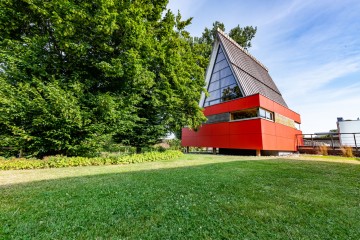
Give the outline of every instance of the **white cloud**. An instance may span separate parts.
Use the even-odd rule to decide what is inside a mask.
[[[318,89],[331,82],[341,77],[348,75],[348,74],[360,71],[360,60],[355,58],[356,59],[347,59],[328,63],[314,67],[309,64],[308,69],[306,67],[293,72],[284,79],[281,79],[282,81],[283,90],[290,96],[296,97],[309,93],[318,91]]]

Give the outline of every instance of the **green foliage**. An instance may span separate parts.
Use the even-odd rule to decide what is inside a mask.
[[[122,105],[120,101],[115,102],[115,97],[112,97],[108,94],[102,94],[94,95],[86,94],[87,100],[81,99],[83,92],[81,87],[73,86],[68,90],[62,89],[56,81],[44,83],[37,79],[33,79],[31,83],[20,83],[15,87],[4,80],[0,78],[0,83],[2,87],[0,90],[0,129],[2,137],[0,140],[2,146],[10,146],[12,147],[8,154],[22,150],[30,155],[41,157],[45,155],[59,154],[70,155],[90,155],[100,150],[102,144],[109,136],[105,135],[117,126],[124,124],[131,125],[126,120],[126,113],[121,107]],[[92,97],[92,109],[82,109],[84,102],[90,100]]]
[[[87,2],[74,0],[28,1],[7,0],[0,3],[0,85],[0,147],[11,147],[3,151],[3,156],[21,152],[27,156],[39,157],[60,154],[72,156],[77,155],[96,155],[107,141],[114,136],[117,142],[130,144],[137,147],[147,146],[155,143],[168,132],[175,131],[185,125],[196,128],[205,119],[197,103],[204,85],[204,71],[199,61],[200,57],[191,50],[190,34],[184,29],[191,23],[191,19],[181,21],[181,14],[175,15],[169,11],[163,15],[168,0],[152,1],[145,0],[135,1],[122,1],[98,0]]]
[[[238,24],[238,26],[230,30],[229,35],[232,39],[236,41],[239,45],[246,49],[250,48],[251,46],[251,41],[254,36],[255,36],[257,29],[257,27],[247,26],[243,28],[241,28]]]
[[[219,29],[225,32],[225,25],[221,22],[215,21],[211,29],[206,27],[203,32],[201,37],[195,38],[194,37],[193,51],[197,54],[201,55],[203,57],[203,61],[200,62],[200,64],[205,70],[207,67],[209,62],[212,49],[215,39],[216,39],[217,29]],[[232,38],[241,46],[246,49],[251,48],[251,41],[255,36],[257,29],[256,27],[248,26],[241,28],[239,25],[234,28],[230,30],[229,35]]]
[[[209,45],[212,45],[214,42],[216,38],[217,33],[217,29],[219,29],[223,31],[225,31],[225,25],[222,23],[218,21],[215,21],[213,24],[212,28],[210,29],[206,27],[203,32],[201,37],[199,38],[199,42],[201,43],[205,43]]]
[[[172,150],[181,150],[182,148],[181,143],[181,139],[169,139],[171,140],[167,140],[167,142]]]
[[[142,154],[122,155],[110,155],[106,156],[89,158],[87,157],[77,157],[55,156],[51,156],[47,157],[42,160],[36,159],[0,159],[0,170],[7,170],[30,169],[55,168],[65,167],[88,166],[103,165],[118,164],[139,163],[143,162],[160,161],[169,160],[180,157],[183,154],[179,151],[170,150],[162,152],[147,152]]]

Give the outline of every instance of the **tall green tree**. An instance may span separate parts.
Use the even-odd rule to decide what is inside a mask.
[[[225,26],[223,22],[215,21],[212,26],[212,28],[205,28],[203,32],[201,37],[195,37],[193,42],[193,51],[197,54],[201,55],[206,61],[201,62],[201,66],[205,69],[207,68],[209,62],[212,49],[215,39],[216,39],[217,29],[219,29],[225,32]],[[251,46],[251,41],[255,36],[258,27],[247,26],[243,28],[239,25],[229,31],[229,36],[234,40],[241,46],[245,49],[249,49]]]
[[[0,2],[0,77],[1,84],[0,95],[0,145],[10,147],[15,151],[22,151],[28,155],[42,156],[54,154],[79,155],[93,153],[99,150],[103,141],[114,136],[117,141],[129,143],[134,146],[141,147],[155,142],[167,132],[177,130],[185,125],[192,127],[198,126],[204,119],[201,109],[197,105],[204,82],[204,69],[197,64],[202,58],[191,51],[190,36],[184,29],[192,20],[181,21],[180,13],[176,16],[169,11],[162,17],[168,1],[132,0],[117,1],[107,0],[80,1],[74,0],[5,0]]]
[[[247,49],[251,47],[251,41],[255,36],[257,29],[257,27],[247,26],[243,28],[242,29],[239,25],[229,31],[229,36],[234,40],[241,46],[245,49]]]
[[[182,20],[179,12],[176,16],[169,10],[160,22],[157,30],[158,44],[157,54],[151,67],[151,71],[154,75],[154,85],[150,87],[149,91],[145,92],[142,96],[143,101],[136,105],[140,109],[138,111],[140,119],[135,127],[128,133],[119,133],[114,137],[119,140],[124,140],[129,144],[140,148],[154,143],[167,132],[181,131],[182,126],[196,127],[200,125],[205,119],[201,111],[198,111],[198,100],[204,84],[204,70],[196,63],[203,57],[197,55],[192,51],[190,43],[190,34],[184,29],[191,23],[191,19]],[[152,137],[157,135],[157,138]]]

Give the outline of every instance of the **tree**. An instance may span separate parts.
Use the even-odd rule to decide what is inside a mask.
[[[256,26],[255,28],[251,26],[247,26],[243,28],[241,28],[238,24],[238,26],[230,30],[229,35],[233,40],[234,40],[241,46],[245,49],[247,49],[251,47],[251,41],[254,36],[255,36],[257,30]]]
[[[193,43],[193,51],[197,54],[201,55],[206,60],[199,64],[205,69],[207,68],[215,39],[216,39],[217,29],[220,29],[225,32],[225,25],[219,21],[215,21],[210,29],[206,27],[203,32],[201,37],[194,38]],[[229,35],[234,40],[241,46],[245,49],[251,48],[251,41],[255,36],[257,29],[256,27],[248,26],[241,28],[239,25],[234,28],[230,30]]]
[[[42,156],[56,154],[77,155],[92,154],[99,150],[103,141],[114,136],[118,141],[127,142],[138,147],[148,145],[156,141],[168,131],[174,131],[185,125],[192,127],[198,126],[204,119],[202,112],[197,103],[204,84],[204,71],[198,64],[201,58],[191,51],[190,35],[185,31],[185,27],[191,23],[191,19],[181,21],[180,13],[176,16],[169,11],[162,18],[162,13],[166,8],[167,0],[153,1],[146,0],[130,1],[95,0],[90,2],[53,0],[49,1],[38,0],[28,1],[7,0],[0,2],[0,77],[1,84],[0,95],[0,146],[9,146],[15,151],[23,150],[27,155]]]

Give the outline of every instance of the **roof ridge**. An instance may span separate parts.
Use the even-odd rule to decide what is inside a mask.
[[[241,46],[234,40],[228,35],[219,28],[217,28],[217,32],[224,36],[227,39],[231,42],[242,51],[257,63],[263,68],[267,71],[268,71],[268,68],[253,56],[245,49]]]

